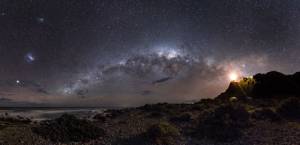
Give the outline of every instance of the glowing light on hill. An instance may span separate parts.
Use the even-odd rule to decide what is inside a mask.
[[[228,76],[229,80],[232,81],[237,81],[239,77],[239,75],[235,72],[230,72]]]

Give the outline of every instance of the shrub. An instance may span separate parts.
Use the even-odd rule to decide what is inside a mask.
[[[204,137],[217,141],[227,142],[228,141],[232,141],[242,136],[242,129],[248,126],[249,126],[249,114],[244,107],[240,106],[229,105],[225,105],[217,108],[211,112],[206,114],[203,119],[201,117],[196,133],[199,137]]]
[[[107,120],[105,116],[104,115],[100,113],[101,114],[96,114],[93,118],[93,119],[101,122],[105,122]]]
[[[294,98],[289,98],[285,100],[284,100],[280,105],[277,110],[278,113],[283,117],[289,119],[300,119],[300,99]]]
[[[185,113],[179,116],[173,117],[170,119],[170,121],[175,122],[187,122],[191,120],[191,115],[189,113]]]
[[[273,110],[264,108],[265,109],[256,110],[254,113],[253,111],[252,118],[259,120],[263,120],[274,121],[279,121],[281,119],[279,115],[275,112]]]
[[[151,112],[148,116],[148,117],[153,118],[161,118],[165,115],[163,113],[157,112]]]
[[[180,138],[180,133],[178,129],[172,125],[166,122],[161,122],[159,123],[154,125],[147,130],[146,134],[149,139],[155,143],[153,144],[162,145],[176,145],[176,138],[177,140],[179,136]]]
[[[32,129],[34,130],[32,131],[43,137],[52,141],[57,142],[72,142],[83,141],[87,141],[91,139],[95,139],[99,137],[100,136],[104,135],[104,130],[101,129],[93,125],[91,121],[79,119],[72,115],[65,114],[61,116],[61,117],[54,120],[46,121],[41,122],[39,126]]]
[[[206,110],[217,106],[223,103],[220,103],[222,102],[216,99],[201,99],[200,101],[195,103],[191,105],[191,111],[196,111],[194,110],[201,111]]]

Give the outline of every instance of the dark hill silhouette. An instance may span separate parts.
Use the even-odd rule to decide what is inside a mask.
[[[299,97],[300,95],[300,72],[290,75],[286,75],[282,73],[274,71],[272,71],[265,74],[260,74],[260,73],[253,76],[253,78],[244,78],[241,80],[237,82],[231,82],[227,90],[216,98],[219,99],[224,99],[232,97],[236,97],[240,99],[247,99],[248,97],[255,98],[260,98],[264,99],[271,98],[283,98],[286,96],[290,96]]]

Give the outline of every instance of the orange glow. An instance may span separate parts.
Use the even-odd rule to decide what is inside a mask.
[[[229,73],[228,77],[230,81],[237,81],[239,77],[239,76],[236,72],[233,72]]]

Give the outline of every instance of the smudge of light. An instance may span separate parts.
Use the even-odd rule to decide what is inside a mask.
[[[69,87],[65,87],[67,88],[63,88],[63,93],[69,95],[71,95],[73,93],[73,89]]]
[[[121,61],[120,60],[118,64],[121,66],[124,66],[126,64],[127,60],[123,59]]]
[[[31,63],[36,60],[35,59],[35,58],[32,53],[28,52],[30,53],[27,53],[24,57],[26,62]]]
[[[213,66],[215,63],[215,59],[212,57],[208,57],[204,58],[204,63],[208,66]]]
[[[66,85],[60,88],[58,92],[63,94],[64,95],[68,96],[71,95],[76,95],[77,92],[83,89],[87,89],[91,86],[96,85],[94,84],[99,84],[103,81],[102,77],[103,73],[101,72],[102,70],[95,69],[91,69],[88,74],[83,74],[76,77],[80,79],[75,79],[75,81],[70,85]]]
[[[37,19],[38,23],[44,23],[45,22],[45,18],[41,17],[38,17]]]

